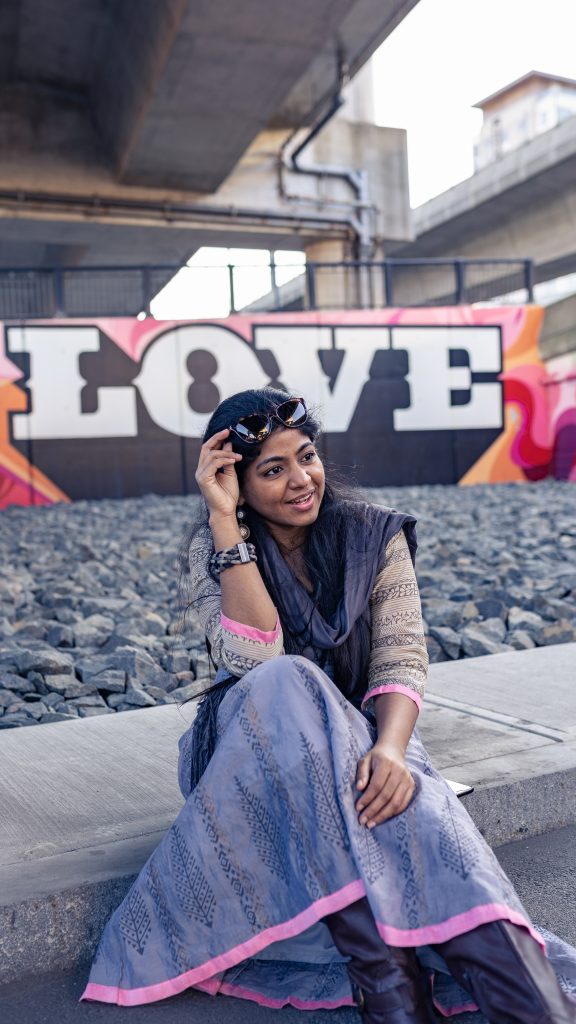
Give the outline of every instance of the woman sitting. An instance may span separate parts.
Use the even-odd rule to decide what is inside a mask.
[[[188,537],[191,595],[219,670],[190,730],[182,737],[179,770],[185,805],[105,929],[84,998],[130,1005],[158,1000],[190,987],[252,999],[266,1006],[333,1007],[358,1002],[365,1024],[432,1024],[432,980],[436,1004],[448,1015],[479,1006],[492,1024],[565,1024],[576,1019],[576,1002],[560,988],[554,969],[509,880],[449,786],[434,770],[415,730],[428,664],[415,572],[415,517],[347,496],[327,480],[316,445],[319,427],[302,399],[265,389],[240,393],[222,402],[208,424],[196,474],[205,512]],[[564,989],[576,988],[576,952],[558,942],[549,952],[562,951]]]

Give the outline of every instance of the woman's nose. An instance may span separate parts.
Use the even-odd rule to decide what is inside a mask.
[[[304,466],[300,465],[296,465],[291,468],[289,483],[291,487],[296,488],[301,487],[309,483],[311,478]]]

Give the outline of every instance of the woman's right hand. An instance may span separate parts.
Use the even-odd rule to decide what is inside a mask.
[[[239,483],[234,465],[242,459],[241,455],[232,451],[232,443],[226,440],[230,432],[227,428],[218,432],[202,445],[195,478],[208,507],[209,516],[235,516],[239,495]]]

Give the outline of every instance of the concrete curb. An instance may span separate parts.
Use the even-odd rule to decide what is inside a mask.
[[[91,960],[106,921],[122,900],[139,870],[162,837],[163,832],[155,832],[139,839],[113,845],[116,850],[107,849],[108,862],[102,873],[113,872],[116,876],[44,893],[0,908],[0,985],[29,975],[67,968]],[[576,767],[569,769],[501,785],[481,787],[462,798],[464,805],[489,844],[495,846],[576,823]],[[59,875],[61,885],[67,875],[73,877],[86,862],[86,850],[77,852],[78,868],[73,854],[48,859],[39,882],[40,889],[50,889],[49,879]],[[22,873],[23,865],[14,865],[12,870],[0,869],[0,878],[6,891]],[[125,871],[129,861],[134,870]]]

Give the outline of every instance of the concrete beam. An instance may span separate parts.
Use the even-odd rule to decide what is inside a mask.
[[[478,258],[504,257],[535,260],[536,266],[536,282],[546,280],[576,270],[576,117],[572,117],[412,212],[415,241],[407,244],[391,244],[389,254],[405,257],[453,257]]]
[[[190,0],[118,0],[113,5],[102,0],[14,0],[0,30],[0,265],[13,266],[184,261],[202,244],[301,248],[327,237],[353,241],[355,212],[353,191],[343,181],[294,178],[288,185],[299,200],[281,200],[277,172],[279,150],[293,126],[306,125],[328,102],[338,85],[338,52],[353,73],[417,0],[321,0],[280,5],[251,0],[239,6],[223,0],[200,6]],[[405,174],[405,139],[391,130],[349,125],[339,131],[343,148],[335,162],[355,169],[367,162],[374,180],[375,234],[401,241],[409,237]],[[240,207],[257,208],[257,218],[245,218]],[[206,216],[205,204],[219,208],[213,221]],[[326,150],[328,135],[315,140]],[[270,121],[283,126],[269,131]]]
[[[278,123],[277,111],[296,84],[307,78],[308,69],[321,54],[321,69],[316,86],[324,101],[335,92],[338,81],[338,54],[343,23],[350,39],[354,38],[354,60],[359,67],[408,4],[388,0],[378,13],[374,4],[356,3],[351,10],[349,0],[320,0],[273,5],[265,0],[247,0],[239,6],[220,0],[199,6],[191,0],[169,0],[161,5],[154,0],[123,0],[115,5],[106,58],[92,88],[99,127],[111,145],[119,179],[132,184],[213,192],[223,182],[255,137],[272,120]],[[313,89],[308,100],[293,108],[293,122],[300,124],[320,101]]]

